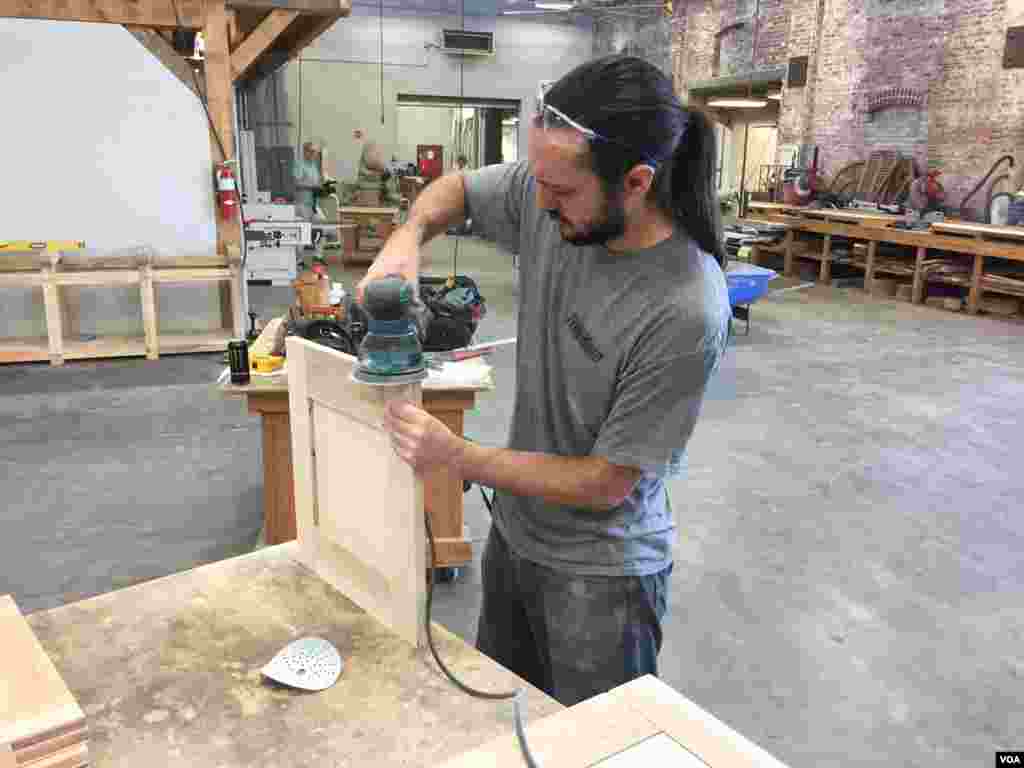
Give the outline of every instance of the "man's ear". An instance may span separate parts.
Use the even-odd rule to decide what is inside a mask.
[[[626,175],[624,180],[625,186],[625,190],[627,197],[637,197],[641,199],[646,197],[653,183],[655,172],[651,167],[644,165],[636,165]]]

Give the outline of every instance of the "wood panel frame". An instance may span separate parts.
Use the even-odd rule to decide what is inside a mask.
[[[287,339],[289,401],[297,533],[300,561],[415,648],[425,644],[426,571],[427,567],[423,481],[394,451],[383,423],[387,403],[404,399],[422,405],[421,384],[375,387],[360,384],[349,379],[357,359],[295,336]]]

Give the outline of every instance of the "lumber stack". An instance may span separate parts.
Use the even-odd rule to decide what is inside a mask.
[[[84,714],[12,598],[7,595],[0,597],[0,672],[0,766],[22,768],[80,768],[88,765],[87,727]]]

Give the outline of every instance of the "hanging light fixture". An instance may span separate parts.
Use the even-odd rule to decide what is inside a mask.
[[[707,106],[714,108],[764,108],[768,103],[766,99],[745,97],[721,97],[719,98],[713,98],[708,101]]]

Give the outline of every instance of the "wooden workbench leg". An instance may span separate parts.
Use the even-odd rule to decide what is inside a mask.
[[[784,269],[783,271],[785,276],[792,276],[794,269],[794,257],[793,250],[795,238],[794,231],[788,229],[784,243]]]
[[[145,340],[146,358],[152,360],[159,359],[159,348],[158,325],[156,310],[155,289],[152,274],[152,267],[148,265],[140,267],[141,278],[140,283],[140,290]]]
[[[975,254],[971,282],[968,300],[968,313],[973,314],[978,314],[982,291],[981,286],[984,270],[984,256],[980,254]]]
[[[865,277],[865,289],[869,294],[872,292],[874,276],[877,245],[877,241],[872,240],[868,242]]]
[[[826,234],[824,240],[824,247],[819,275],[819,282],[826,284],[830,283],[831,273],[831,234]]]
[[[432,531],[435,539],[437,563],[439,567],[460,567],[472,561],[472,546],[464,537],[463,480],[458,472],[446,466],[436,468],[424,476],[424,503],[431,522]],[[463,410],[456,409],[443,411],[431,410],[432,415],[442,421],[456,436],[463,436]]]
[[[51,365],[58,366],[64,363],[63,351],[63,325],[59,299],[59,287],[56,282],[54,270],[50,269],[43,269],[44,276],[43,289],[47,332],[50,361]]]
[[[264,480],[264,541],[269,546],[294,540],[297,536],[289,413],[285,411],[278,413],[262,412],[262,456]]]
[[[923,262],[926,256],[926,248],[922,246],[916,249],[915,266],[913,278],[912,297],[912,303],[919,304],[924,301],[925,285],[923,271]]]

